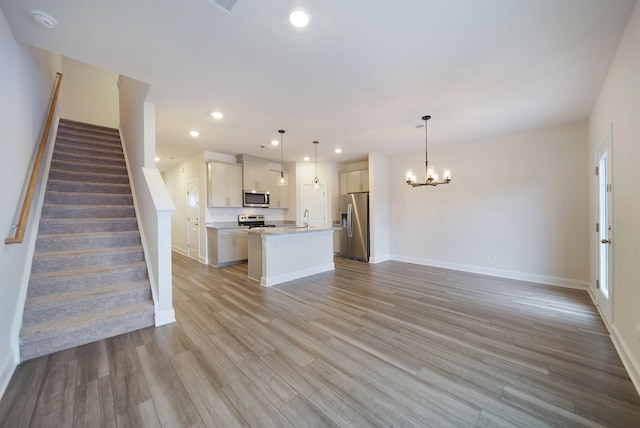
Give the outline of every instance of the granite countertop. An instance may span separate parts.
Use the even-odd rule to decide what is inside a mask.
[[[294,234],[316,232],[331,232],[334,230],[331,228],[316,228],[312,227],[308,228],[303,226],[304,227],[297,227],[294,225],[289,226],[266,228],[249,229],[249,233],[255,234],[276,235]]]
[[[249,226],[241,226],[236,223],[238,222],[209,222],[211,223],[206,223],[206,227],[213,229],[234,229],[249,230]],[[285,223],[281,221],[277,221],[275,222],[266,222],[267,225],[274,225],[277,227],[295,227],[295,223]]]

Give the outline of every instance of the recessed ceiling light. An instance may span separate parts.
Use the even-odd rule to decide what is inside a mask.
[[[211,113],[211,116],[216,119],[222,119],[224,117],[223,113],[216,111],[215,111]]]
[[[335,151],[335,153],[339,154],[342,153],[342,149],[340,148],[336,148]]]
[[[279,141],[275,140],[272,140],[271,143],[274,147],[275,146],[279,145]]]
[[[34,10],[30,12],[32,19],[39,25],[45,28],[50,29],[55,28],[58,24],[57,20],[49,15],[43,12]]]
[[[193,130],[188,133],[193,137],[197,137],[201,134],[197,131]]]
[[[160,157],[157,157],[157,156],[153,159],[157,162],[158,161],[160,161]]]
[[[305,156],[303,159],[305,160],[303,161],[309,161],[310,159],[310,157],[309,156]]]
[[[297,8],[290,13],[289,20],[292,25],[297,28],[305,28],[309,24],[310,18],[310,13],[303,9]]]

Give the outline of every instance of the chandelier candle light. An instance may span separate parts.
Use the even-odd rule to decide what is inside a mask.
[[[426,115],[421,118],[424,122],[425,134],[425,166],[426,178],[425,182],[416,183],[416,176],[413,171],[414,170],[409,169],[406,174],[406,183],[412,187],[427,186],[436,186],[440,184],[447,184],[451,182],[451,169],[445,168],[442,181],[439,181],[439,176],[435,172],[433,166],[430,167],[428,163],[427,148],[427,122],[432,116]]]

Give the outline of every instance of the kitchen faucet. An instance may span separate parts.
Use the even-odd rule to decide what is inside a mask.
[[[304,219],[304,224],[308,230],[309,228],[309,210],[307,209],[305,209],[303,217]]]

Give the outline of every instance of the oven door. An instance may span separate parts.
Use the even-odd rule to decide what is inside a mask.
[[[244,194],[243,201],[243,206],[248,207],[258,207],[269,208],[269,203],[270,198],[268,192],[261,192],[251,191],[245,190],[243,194]]]

